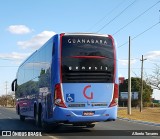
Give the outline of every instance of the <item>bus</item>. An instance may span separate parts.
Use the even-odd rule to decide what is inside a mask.
[[[57,34],[50,38],[41,48],[37,50],[22,63],[18,69],[15,80],[12,83],[12,91],[15,91],[16,101],[16,111],[22,121],[23,121],[28,117],[34,118],[36,125],[41,126],[48,124],[66,124],[79,125],[91,128],[95,126],[95,123],[103,121],[115,121],[117,118],[118,96],[118,79],[116,49],[115,43],[113,37],[110,35],[106,35],[87,33],[60,33],[62,34]]]

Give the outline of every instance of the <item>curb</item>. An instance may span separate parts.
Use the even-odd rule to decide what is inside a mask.
[[[123,120],[127,121],[132,122],[143,124],[155,126],[160,126],[160,123],[148,122],[146,121],[134,120],[131,119],[118,117],[119,120]]]

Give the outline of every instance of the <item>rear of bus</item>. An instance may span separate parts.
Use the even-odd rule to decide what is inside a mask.
[[[114,42],[112,36],[108,35],[86,34],[60,34],[59,57],[59,71],[60,81],[55,85],[54,98],[55,108],[54,106],[53,119],[56,121],[66,123],[90,123],[109,120],[115,120],[117,117],[118,90],[117,69],[116,58],[116,54]]]

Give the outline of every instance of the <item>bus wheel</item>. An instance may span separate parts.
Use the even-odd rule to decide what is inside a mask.
[[[35,113],[35,122],[36,126],[41,127],[41,115],[39,111],[38,112],[36,108]]]
[[[35,125],[38,126],[39,126],[39,121],[38,116],[39,118],[38,113],[37,106],[35,104],[34,109],[34,113]]]
[[[20,108],[18,104],[18,114],[20,118],[21,121],[25,121],[25,116],[22,116],[20,113]]]
[[[94,124],[90,123],[85,126],[88,128],[92,128],[96,125]]]
[[[20,115],[20,119],[21,121],[25,121],[25,116]]]
[[[43,129],[47,128],[47,123],[45,123],[43,119],[43,116],[42,107],[39,112],[39,123],[40,127],[45,128]]]
[[[36,125],[39,127],[46,128],[46,124],[43,120],[43,116],[42,107],[40,106],[38,111],[37,111],[35,115]]]

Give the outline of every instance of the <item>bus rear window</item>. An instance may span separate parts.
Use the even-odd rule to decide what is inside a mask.
[[[97,36],[77,35],[72,35],[74,36],[68,35],[66,35],[62,37],[62,81],[65,82],[112,82],[113,80],[114,66],[114,54],[112,44],[112,39],[107,37]]]
[[[62,41],[62,47],[63,45],[62,51],[62,55],[63,57],[76,56],[102,56],[110,58],[114,58],[113,57],[112,40],[111,39],[107,37],[93,36],[63,36]]]

